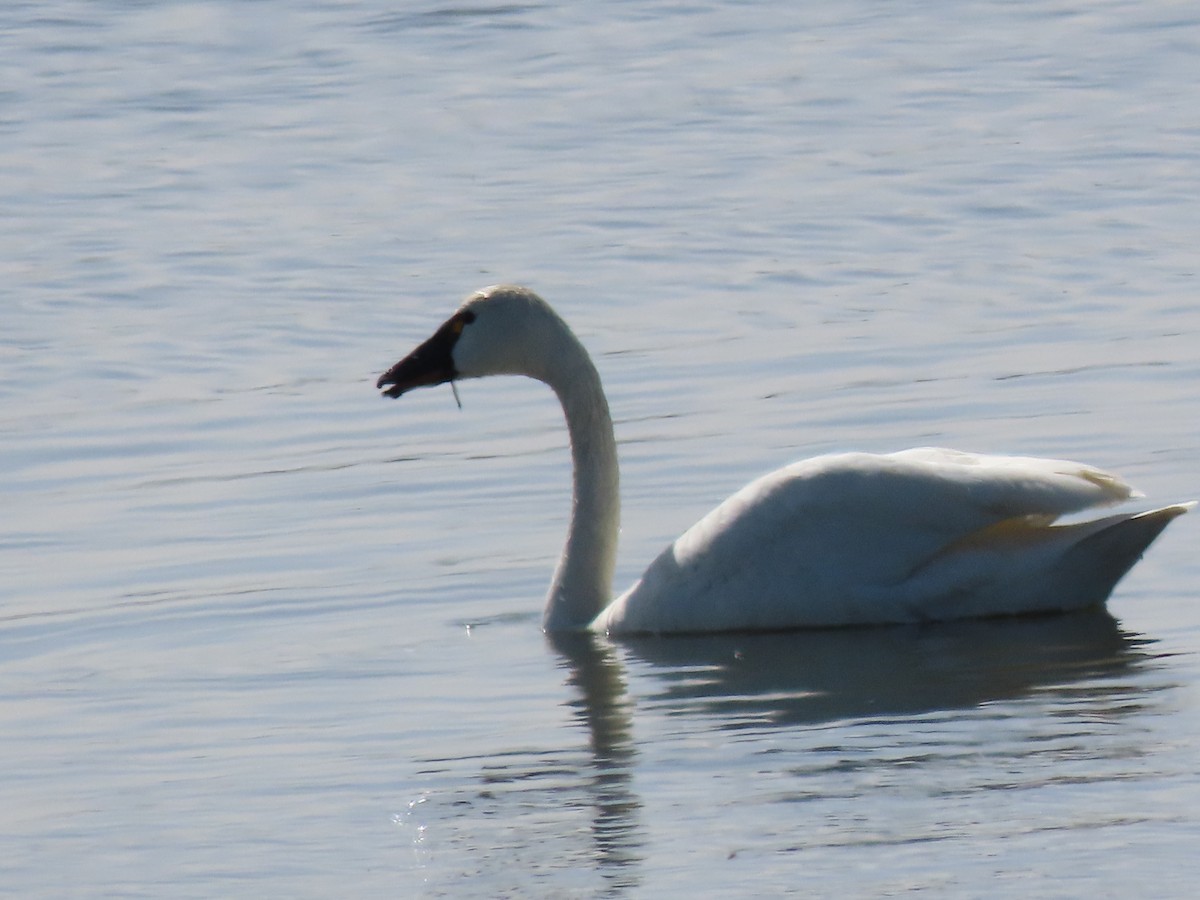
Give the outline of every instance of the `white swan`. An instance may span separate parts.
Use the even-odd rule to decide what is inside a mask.
[[[719,505],[665,549],[628,591],[609,603],[619,524],[618,465],[611,419],[597,370],[580,342],[550,306],[528,289],[502,284],[476,293],[426,341],[377,380],[386,395],[396,397],[415,387],[490,375],[524,375],[543,381],[555,391],[565,412],[574,467],[573,504],[567,540],[550,586],[544,614],[545,629],[669,633],[788,629],[839,625],[899,623],[1067,610],[1102,605],[1115,585],[1169,521],[1195,504],[1183,504],[1069,525],[1051,524],[1061,515],[1138,496],[1116,477],[1088,466],[1060,460],[978,455],[930,447],[885,455],[856,453],[822,456],[789,465],[752,482]]]

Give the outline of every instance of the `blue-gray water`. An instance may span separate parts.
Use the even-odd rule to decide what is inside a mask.
[[[0,848],[0,893],[16,897],[855,896],[1190,896],[1200,872],[1200,565],[1196,514],[1174,523],[1098,616],[766,637],[585,643],[540,634],[540,603],[565,527],[569,470],[559,412],[544,387],[512,379],[461,385],[462,413],[446,388],[383,402],[372,381],[477,286],[525,281],[556,303],[594,353],[609,389],[623,460],[622,586],[671,538],[748,478],[792,459],[835,449],[887,450],[923,444],[1078,458],[1120,472],[1157,502],[1200,497],[1200,11],[1181,3],[721,3],[495,4],[51,2],[0,10]]]

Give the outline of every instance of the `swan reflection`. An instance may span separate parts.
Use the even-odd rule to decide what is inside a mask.
[[[636,887],[636,879],[630,874],[635,864],[641,861],[640,815],[641,803],[632,787],[632,774],[636,766],[636,757],[631,704],[622,667],[611,643],[591,633],[549,633],[547,639],[559,654],[568,673],[567,683],[578,693],[567,703],[589,736],[592,765],[590,776],[593,813],[594,858],[612,888]]]
[[[642,699],[675,713],[690,713],[719,718],[718,727],[735,728],[752,724],[803,725],[882,715],[915,714],[969,708],[988,702],[1016,699],[1034,692],[1104,679],[1094,687],[1099,696],[1112,689],[1110,679],[1132,670],[1149,658],[1146,639],[1124,632],[1110,614],[1101,610],[1068,615],[941,623],[929,625],[816,630],[782,633],[623,638],[617,646],[586,635],[553,635],[549,639],[569,667],[580,696],[573,704],[588,726],[597,760],[611,763],[632,756],[625,682],[617,658],[646,676],[649,693]]]
[[[993,701],[1016,699],[1036,691],[1118,675],[1141,662],[1145,641],[1122,631],[1114,618],[1103,610],[1070,615],[959,622],[932,625],[810,631],[784,634],[718,635],[665,639],[634,638],[621,642],[630,664],[646,664],[653,689],[650,699],[672,710],[720,717],[719,727],[734,728],[771,723],[782,725],[816,724],[881,715],[916,714],[969,708]],[[1095,689],[1102,695],[1111,684],[1099,684]]]
[[[560,657],[574,695],[567,704],[589,737],[592,766],[587,777],[593,810],[593,860],[611,888],[635,885],[643,851],[642,801],[637,790],[638,722],[632,714],[635,698],[642,716],[661,714],[690,720],[695,727],[709,730],[768,729],[777,732],[858,720],[902,720],[931,713],[973,709],[985,704],[1044,696],[1086,705],[1089,714],[1122,718],[1142,708],[1136,698],[1155,688],[1131,684],[1132,677],[1155,657],[1146,639],[1123,631],[1109,613],[1098,611],[1072,615],[898,627],[759,634],[623,639],[618,644],[591,635],[557,634],[547,638]]]

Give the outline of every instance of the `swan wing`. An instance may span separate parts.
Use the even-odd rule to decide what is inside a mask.
[[[1136,493],[1111,473],[1066,460],[974,454],[939,448],[919,448],[886,455],[858,453],[823,456],[795,463],[757,479],[719,505],[663,551],[637,583],[599,616],[594,626],[602,630],[667,632],[778,628],[911,621],[988,613],[954,609],[954,598],[975,590],[995,571],[1012,576],[1015,568],[1045,566],[1070,545],[1051,524],[1058,516],[1129,499]],[[1051,530],[1060,546],[1029,552]]]

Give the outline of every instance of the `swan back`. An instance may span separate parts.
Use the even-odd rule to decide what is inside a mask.
[[[981,455],[937,448],[920,448],[887,455],[854,453],[825,456],[798,462],[757,479],[725,501],[665,549],[636,583],[598,618],[593,627],[610,633],[743,630],[910,622],[1076,609],[1103,603],[1112,587],[1165,525],[1188,508],[1183,504],[1139,516],[1130,513],[1072,525],[1056,525],[1059,516],[1124,501],[1137,494],[1114,475],[1065,460]]]

